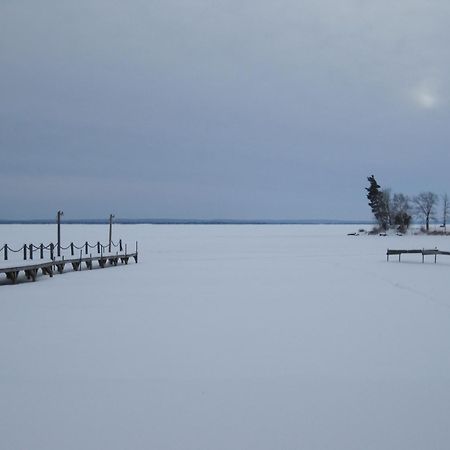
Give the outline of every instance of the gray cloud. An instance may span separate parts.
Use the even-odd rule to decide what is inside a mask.
[[[440,193],[448,189],[446,170],[449,164],[449,63],[446,48],[449,37],[450,5],[442,1],[373,2],[352,0],[290,1],[132,1],[126,2],[94,0],[33,2],[16,0],[0,2],[0,94],[0,187],[5,211],[10,217],[46,216],[62,205],[71,217],[104,215],[105,208],[133,217],[369,218],[363,191],[366,175],[375,173],[383,184],[410,193],[430,188]],[[31,187],[35,192],[52,191],[51,195],[28,195]],[[64,194],[55,194],[61,181]]]

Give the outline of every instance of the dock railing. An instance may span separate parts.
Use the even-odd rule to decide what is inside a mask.
[[[53,260],[57,258],[57,244],[51,243],[45,245],[42,243],[37,245],[31,244],[25,244],[19,248],[14,248],[5,243],[0,250],[0,260],[6,261],[10,260],[12,255],[16,255],[24,261],[38,259],[49,259]],[[121,239],[115,243],[112,241],[106,244],[103,244],[99,241],[92,244],[86,241],[85,244],[77,245],[72,242],[66,246],[59,246],[60,251],[65,252],[64,256],[69,257],[74,257],[76,253],[80,250],[86,255],[93,253],[89,250],[94,250],[98,254],[106,254],[114,252],[121,253],[128,248],[124,246]],[[136,243],[136,252],[137,250],[137,241]]]

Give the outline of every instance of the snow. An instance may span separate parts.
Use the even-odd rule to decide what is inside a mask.
[[[0,448],[44,450],[153,449],[163,450],[296,449],[447,449],[450,438],[450,298],[449,291],[450,256],[426,257],[423,265],[420,255],[406,255],[386,263],[386,248],[429,248],[450,249],[450,238],[439,236],[346,236],[358,226],[317,225],[213,226],[116,225],[113,233],[134,248],[134,240],[139,240],[139,263],[102,269],[71,272],[13,285],[0,278]],[[0,226],[0,240],[17,248],[26,243],[54,242],[55,227],[43,225]],[[107,226],[63,226],[63,242],[107,241]]]

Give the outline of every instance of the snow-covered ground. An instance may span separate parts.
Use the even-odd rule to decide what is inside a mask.
[[[449,449],[450,439],[450,257],[428,257],[424,265],[419,254],[404,257],[404,262],[386,262],[386,248],[435,248],[450,250],[450,237],[412,236],[346,236],[359,226],[186,226],[116,225],[113,233],[133,246],[139,240],[140,264],[37,278],[37,283],[25,282],[12,287],[1,274],[0,287],[0,450],[66,450],[133,449],[176,450],[419,449]],[[0,242],[19,247],[25,243],[54,242],[55,226],[0,226]],[[63,242],[107,241],[107,226],[63,226]]]

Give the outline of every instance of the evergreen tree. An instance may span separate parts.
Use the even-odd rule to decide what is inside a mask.
[[[390,190],[380,190],[381,186],[377,182],[373,174],[371,176],[367,178],[370,184],[369,188],[365,188],[367,192],[367,198],[373,214],[379,225],[382,230],[386,230],[389,228],[390,220]]]
[[[381,192],[380,190],[381,186],[377,182],[373,174],[367,178],[370,184],[369,188],[365,188],[367,192],[367,198],[369,201],[369,205],[376,219],[379,212],[380,204],[380,198]]]

